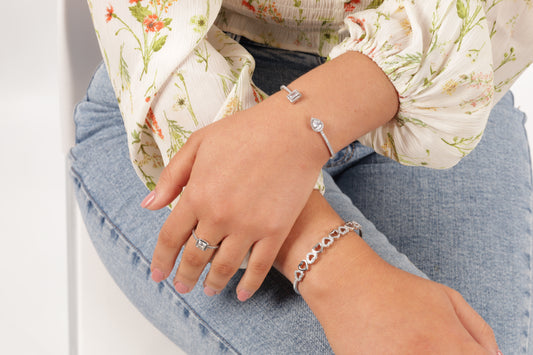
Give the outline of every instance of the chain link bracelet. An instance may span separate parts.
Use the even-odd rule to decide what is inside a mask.
[[[312,247],[311,251],[306,255],[305,259],[300,262],[297,269],[294,274],[295,278],[293,285],[294,291],[299,295],[298,285],[303,279],[310,266],[315,263],[319,256],[324,250],[332,245],[335,241],[349,232],[352,231],[356,232],[362,238],[362,228],[360,224],[354,221],[350,221],[345,224],[340,226],[332,231],[318,243]]]

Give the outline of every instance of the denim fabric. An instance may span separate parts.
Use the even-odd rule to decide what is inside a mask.
[[[388,262],[407,271],[438,281],[458,290],[495,330],[499,345],[505,354],[532,354],[530,343],[532,218],[531,207],[531,170],[528,144],[523,125],[525,116],[513,107],[513,95],[507,94],[493,109],[484,137],[477,149],[454,168],[442,171],[402,166],[355,142],[338,153],[325,167],[326,198],[344,219],[356,220],[363,225],[365,240]],[[76,108],[76,145],[70,153],[71,170],[81,211],[93,242],[102,260],[119,286],[136,307],[158,328],[185,351],[192,354],[323,354],[332,352],[321,327],[303,300],[293,292],[289,281],[273,269],[261,288],[248,302],[240,303],[233,292],[242,273],[238,273],[220,295],[208,299],[200,284],[188,295],[179,295],[168,280],[156,285],[150,278],[150,261],[159,230],[169,213],[167,209],[155,212],[144,210],[139,205],[147,191],[134,172],[128,157],[126,135],[110,81],[104,67],[100,65],[90,85],[85,98]],[[238,38],[256,59],[255,83],[269,93],[323,62],[324,58],[308,54],[269,48]]]

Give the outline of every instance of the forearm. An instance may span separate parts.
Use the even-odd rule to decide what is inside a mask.
[[[329,246],[310,267],[298,288],[302,296],[321,324],[335,354],[353,354],[355,350],[362,353],[441,353],[496,354],[498,347],[489,327],[483,320],[462,298],[458,293],[441,285],[415,276],[395,268],[384,261],[354,232],[349,232]],[[289,280],[293,281],[295,269],[312,247],[333,229],[344,223],[319,193],[314,192],[295,224],[278,255],[275,265]]]
[[[333,147],[334,151],[338,151],[358,138],[380,126],[392,119],[398,110],[398,96],[390,80],[374,62],[366,56],[357,52],[348,52],[316,68],[292,82],[287,84],[292,90],[296,89],[302,93],[302,98],[294,104],[288,103],[285,91],[281,91],[271,96],[264,104],[278,106],[280,111],[289,116],[291,120],[295,120],[309,126],[310,117],[316,117],[323,121],[325,125],[324,131]],[[330,157],[319,136],[311,131],[312,137],[309,141],[324,163]]]
[[[321,254],[318,261],[313,264],[299,285],[300,293],[318,317],[321,311],[319,306],[323,303],[324,297],[329,297],[334,293],[350,292],[350,288],[361,289],[366,282],[368,271],[375,271],[377,267],[389,267],[354,231],[349,233],[335,241],[325,252]],[[281,248],[274,265],[291,283],[294,279],[294,272],[300,262],[312,248],[316,244],[332,230],[345,223],[320,193],[314,191],[292,229],[287,239]]]

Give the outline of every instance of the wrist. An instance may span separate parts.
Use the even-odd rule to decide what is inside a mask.
[[[377,267],[383,264],[388,265],[354,232],[350,232],[337,240],[327,248],[305,274],[304,278],[299,284],[300,293],[318,317],[322,313],[320,309],[325,307],[330,308],[322,301],[337,299],[340,294],[351,294],[355,290],[367,287],[368,280]],[[279,253],[274,265],[292,283],[295,277],[294,273],[301,261],[311,249],[315,245],[332,230],[345,223],[335,212],[318,192],[314,192],[295,224]]]
[[[299,114],[307,117],[307,124],[312,116],[324,122],[325,126],[324,130],[335,152],[340,150],[360,137],[391,120],[396,114],[399,104],[398,95],[392,83],[378,65],[369,58],[361,53],[352,51],[344,54],[312,70],[289,84],[289,88],[298,90],[302,95],[301,99],[293,105]],[[286,92],[277,93],[286,98]]]
[[[315,132],[311,127],[311,114],[306,106],[300,105],[300,99],[297,103],[292,103],[288,100],[286,91],[280,91],[275,93],[259,104],[251,108],[254,117],[259,120],[263,120],[263,124],[267,125],[274,133],[279,136],[280,140],[286,148],[287,153],[293,153],[301,157],[300,162],[305,163],[310,163],[321,169],[322,167],[331,157],[327,148],[319,133]]]

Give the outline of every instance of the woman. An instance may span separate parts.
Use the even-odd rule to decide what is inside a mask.
[[[533,57],[526,25],[533,16],[530,1],[512,3],[497,1],[217,1],[191,2],[130,0],[129,2],[89,2],[109,75],[101,67],[76,112],[78,143],[71,154],[81,207],[98,252],[123,290],[152,322],[184,349],[191,352],[300,353],[498,353],[528,353],[531,297],[530,254],[531,185],[529,156],[520,113],[512,109],[512,97],[504,93]],[[135,206],[144,192],[127,162],[127,146],[137,173],[152,192],[141,202],[144,209],[159,210],[171,203],[172,211],[147,212]],[[329,232],[353,219],[362,226],[364,239],[357,238],[358,223],[324,241]],[[295,294],[272,265],[294,284]],[[247,271],[237,271],[249,251]],[[111,150],[115,153],[104,161],[100,157]]]

